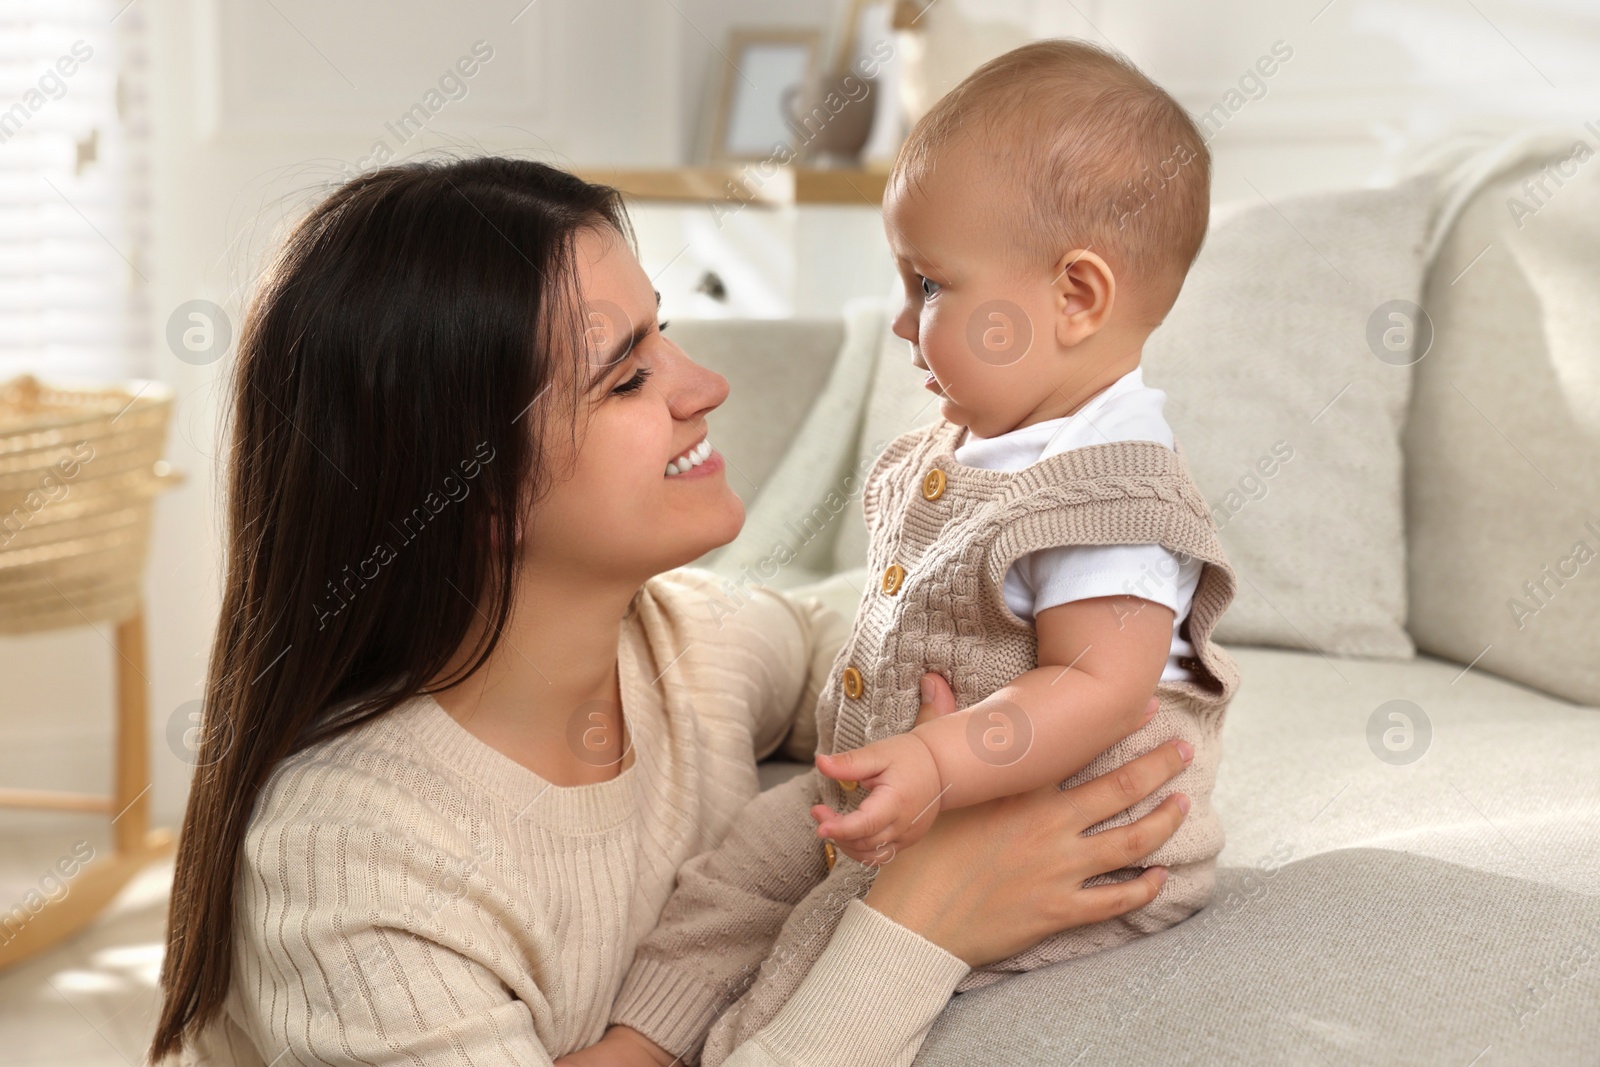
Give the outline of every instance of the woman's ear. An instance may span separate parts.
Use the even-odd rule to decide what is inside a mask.
[[[489,515],[482,520],[486,536],[491,552],[498,554],[501,546],[501,528],[497,516]],[[513,543],[514,547],[520,548],[525,538],[525,516],[519,513],[514,524]]]
[[[1056,338],[1062,347],[1073,347],[1097,332],[1109,322],[1117,293],[1116,279],[1108,264],[1097,254],[1085,249],[1075,249],[1063,255],[1056,265],[1056,276],[1051,284]]]

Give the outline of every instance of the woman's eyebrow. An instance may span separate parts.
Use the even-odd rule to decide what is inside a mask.
[[[634,329],[629,337],[625,338],[614,347],[611,353],[598,367],[590,382],[590,388],[594,387],[619,364],[624,361],[636,345],[646,337],[655,324],[653,320],[647,320]],[[655,291],[657,311],[661,302],[661,295],[659,291]]]

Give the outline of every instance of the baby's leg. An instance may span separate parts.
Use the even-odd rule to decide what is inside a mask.
[[[1221,751],[1221,713],[1207,713],[1185,693],[1159,686],[1160,707],[1156,716],[1145,727],[1107,750],[1067,782],[1073,786],[1114,770],[1129,760],[1177,737],[1191,743],[1196,755],[1189,767],[1131,808],[1090,828],[1091,834],[1126,825],[1148,813],[1174,792],[1183,792],[1191,800],[1191,809],[1176,832],[1147,857],[1129,857],[1129,866],[1086,880],[1086,887],[1136,877],[1145,866],[1165,865],[1170,875],[1153,902],[1135,911],[1100,923],[1065,930],[1008,959],[975,970],[963,978],[956,992],[980,988],[1008,975],[1100,951],[1178,924],[1211,902],[1215,884],[1215,859],[1224,844],[1222,825],[1210,801]]]

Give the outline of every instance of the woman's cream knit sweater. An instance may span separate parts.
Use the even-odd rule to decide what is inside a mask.
[[[647,582],[623,626],[618,654],[623,710],[634,756],[614,779],[573,788],[552,785],[471,735],[429,697],[420,697],[346,735],[301,751],[275,770],[252,815],[240,866],[233,976],[224,1012],[177,1062],[284,1067],[290,1064],[540,1065],[599,1040],[639,940],[654,927],[683,862],[721,840],[738,812],[759,792],[754,761],[779,748],[808,761],[816,743],[812,709],[846,629],[836,614],[758,589],[735,612],[710,574],[682,569]],[[740,1067],[907,1063],[968,968],[961,960],[856,900],[795,999],[727,1062]]]

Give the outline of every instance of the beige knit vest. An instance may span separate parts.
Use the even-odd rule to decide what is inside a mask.
[[[1065,783],[1072,786],[1099,776],[1175,737],[1185,738],[1196,750],[1192,765],[1140,804],[1091,828],[1090,833],[1132,822],[1177,790],[1192,798],[1191,810],[1175,835],[1137,865],[1090,880],[1089,885],[1135,877],[1144,866],[1167,865],[1171,875],[1154,903],[1128,916],[1062,932],[1007,960],[970,972],[956,991],[985,986],[1007,975],[1107,948],[1179,922],[1208,902],[1224,832],[1209,801],[1220,757],[1220,730],[1227,705],[1240,683],[1237,664],[1210,636],[1235,593],[1235,575],[1225,559],[1209,509],[1189,475],[1182,450],[1147,441],[1121,441],[1061,452],[1015,473],[967,467],[953,459],[963,428],[942,420],[891,441],[869,474],[862,500],[870,536],[869,578],[849,640],[838,655],[817,708],[820,752],[843,752],[912,728],[919,708],[919,678],[930,669],[949,679],[959,708],[969,707],[1038,664],[1035,628],[1012,614],[1002,598],[1002,581],[1012,562],[1031,551],[1061,545],[1157,544],[1203,562],[1197,588],[1181,632],[1196,654],[1184,662],[1196,680],[1158,683],[1159,712],[1143,729],[1108,749]],[[795,907],[752,985],[708,1036],[702,1062],[713,1066],[767,1023],[794,991],[822,950],[849,900],[864,895],[875,872],[840,854],[830,872],[819,855],[817,886]],[[836,810],[851,811],[865,794],[821,777],[822,800]]]

